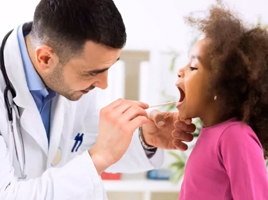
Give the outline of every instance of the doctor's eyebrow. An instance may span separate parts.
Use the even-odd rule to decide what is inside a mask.
[[[87,71],[86,73],[90,74],[91,73],[99,74],[104,72],[108,70],[110,68],[103,68],[105,69],[97,70]]]

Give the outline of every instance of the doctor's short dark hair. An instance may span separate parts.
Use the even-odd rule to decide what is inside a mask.
[[[120,13],[112,0],[41,0],[35,10],[32,30],[30,35],[34,44],[44,44],[53,48],[53,49],[59,57],[61,62],[67,62],[71,56],[74,56],[82,52],[84,45],[87,41],[92,41],[112,48],[121,49],[125,45],[126,39],[126,33],[124,23]]]
[[[264,157],[268,158],[268,31],[258,25],[252,25],[244,23],[237,13],[233,11],[220,1],[211,7],[210,7],[208,16],[203,17],[191,15],[186,18],[186,22],[200,31],[208,40],[208,52],[210,61],[211,77],[211,93],[217,96],[217,101],[220,101],[219,113],[225,119],[236,117],[250,125],[258,137],[264,150]]]

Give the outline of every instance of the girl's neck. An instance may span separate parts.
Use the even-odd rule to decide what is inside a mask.
[[[202,122],[202,126],[204,127],[208,127],[216,125],[227,120],[231,118],[233,116],[224,116],[218,113],[221,113],[215,109],[210,110],[212,111],[207,111],[204,115],[200,117],[200,119]]]
[[[213,118],[215,119],[211,118],[208,119],[208,118],[203,119],[205,118],[200,118],[202,122],[202,126],[204,127],[208,127],[216,125],[226,120],[224,119],[219,119]]]

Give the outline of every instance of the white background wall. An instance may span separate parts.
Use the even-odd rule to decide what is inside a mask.
[[[184,24],[183,17],[191,12],[205,9],[215,0],[203,0],[201,1],[193,0],[115,0],[115,3],[118,7],[123,17],[127,29],[128,39],[125,49],[148,50],[152,53],[149,66],[144,72],[143,77],[148,77],[147,80],[143,79],[141,87],[144,87],[141,96],[141,100],[151,103],[158,103],[164,99],[158,94],[163,90],[178,97],[178,93],[174,85],[177,76],[168,72],[170,57],[163,55],[163,52],[174,50],[180,54],[176,67],[178,68],[186,62],[190,43],[194,35],[193,31],[189,27]],[[0,38],[10,29],[21,23],[32,20],[34,9],[39,0],[0,0]],[[268,22],[268,0],[227,0],[230,6],[236,8],[243,15],[246,20],[255,23],[258,17],[262,16],[264,22]],[[111,94],[115,87],[122,85],[122,82],[118,82],[111,80],[111,87],[107,94]],[[113,75],[119,71],[114,69],[110,73]],[[110,100],[117,98],[114,95]],[[121,87],[118,91],[124,91]]]
[[[127,30],[128,38],[125,49],[138,50],[147,50],[151,52],[150,63],[142,65],[148,67],[144,72],[141,87],[145,88],[141,95],[141,99],[149,103],[159,103],[165,99],[159,94],[163,90],[172,95],[179,96],[178,92],[174,85],[176,78],[176,74],[168,72],[170,57],[163,55],[163,52],[173,50],[179,52],[180,56],[176,66],[177,69],[186,62],[190,43],[194,35],[192,30],[184,24],[183,17],[192,11],[203,10],[214,1],[212,0],[123,0],[114,0],[124,19]],[[32,20],[34,9],[39,0],[0,0],[0,35],[1,37],[10,29],[21,23]],[[268,23],[268,0],[227,0],[230,6],[235,8],[243,15],[245,19],[252,23],[256,23],[259,16],[261,16],[264,23]],[[121,87],[116,94],[118,94],[109,99],[111,100],[121,95],[122,87],[122,80],[119,82],[111,77],[111,87],[108,91],[108,96],[112,94],[115,87],[117,88]],[[111,75],[120,76],[117,69],[111,69]],[[122,69],[122,62],[118,65]]]

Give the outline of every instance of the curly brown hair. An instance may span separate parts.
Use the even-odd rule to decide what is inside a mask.
[[[238,17],[237,13],[231,10],[219,0],[216,4],[210,7],[208,16],[204,18],[191,15],[186,18],[186,22],[203,33],[209,40],[208,49],[212,76],[211,77],[211,92],[216,95],[222,106],[219,111],[225,118],[232,117],[236,117],[249,125],[254,131],[258,137],[263,147],[265,158],[268,158],[268,31],[261,27],[246,24]]]

